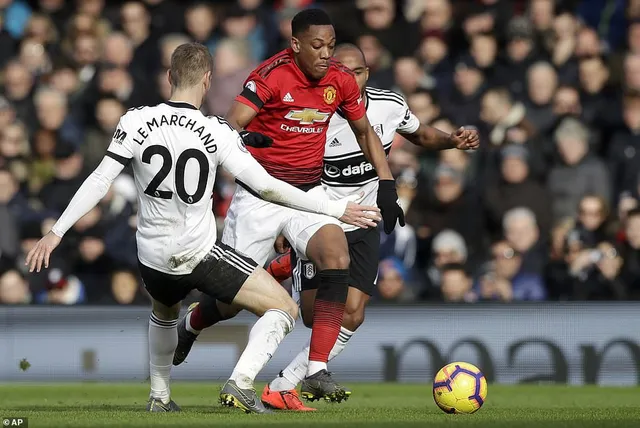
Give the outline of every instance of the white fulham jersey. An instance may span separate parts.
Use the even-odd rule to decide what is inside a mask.
[[[125,164],[132,161],[139,206],[137,233],[138,256],[141,263],[156,270],[171,274],[189,274],[211,249],[216,240],[216,224],[212,209],[212,195],[217,168],[220,164],[233,175],[242,172],[252,160],[239,135],[225,120],[216,116],[206,117],[195,107],[187,103],[167,102],[156,106],[131,109],[121,118],[106,156]]]
[[[322,183],[328,196],[333,200],[341,198],[364,191],[365,197],[359,204],[375,206],[378,186],[378,177],[374,168],[366,159],[347,120],[338,111],[331,119],[329,124],[325,149]],[[385,151],[388,156],[396,132],[410,134],[418,130],[420,123],[416,116],[411,112],[402,96],[392,91],[367,87],[365,91],[366,95],[366,113],[371,125],[383,144]],[[342,223],[342,227],[346,231],[355,230],[357,227]]]

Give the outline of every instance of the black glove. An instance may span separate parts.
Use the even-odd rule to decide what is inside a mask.
[[[250,146],[256,148],[266,148],[271,147],[273,143],[273,139],[265,135],[256,132],[252,132],[244,130],[239,133],[243,141],[246,146]]]
[[[403,227],[405,226],[404,213],[398,202],[398,197],[396,189],[395,180],[380,180],[377,198],[377,205],[381,212],[384,224],[384,230],[386,234],[392,234],[397,222]]]

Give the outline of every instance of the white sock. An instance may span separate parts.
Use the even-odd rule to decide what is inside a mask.
[[[289,332],[293,329],[295,322],[289,314],[281,310],[273,309],[267,311],[256,323],[250,331],[248,343],[237,364],[230,378],[235,381],[238,386],[244,389],[253,387],[253,381],[257,375],[272,357],[280,343]]]
[[[299,383],[303,380],[307,372],[310,344],[308,342],[305,348],[300,352],[296,356],[286,368],[281,372],[281,376],[276,377],[270,384],[269,388],[274,391],[288,391],[296,388]]]
[[[308,359],[310,346],[308,342],[306,347],[299,353],[296,356],[292,361],[269,385],[270,389],[274,391],[288,391],[296,388],[298,384],[302,381],[307,374],[307,369],[311,366]],[[354,333],[342,326],[337,340],[329,355],[329,360],[331,360],[341,353],[347,343]],[[312,373],[315,373],[323,368],[327,369],[326,364]]]
[[[192,328],[191,323],[191,318],[192,312],[188,312],[186,316],[186,330],[196,335],[199,335],[201,331],[202,330],[196,330]]]
[[[351,338],[354,333],[342,326],[336,342],[329,355],[329,362],[343,351],[347,343]]]
[[[170,372],[172,364],[173,355],[178,343],[177,326],[178,319],[167,321],[161,320],[152,313],[150,316],[148,337],[149,343],[150,369],[150,381],[151,387],[150,396],[160,400],[165,404],[170,401]]]

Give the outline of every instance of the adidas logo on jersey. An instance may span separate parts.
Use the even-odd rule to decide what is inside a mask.
[[[336,138],[330,142],[329,147],[337,147],[342,146],[341,142]]]
[[[286,93],[286,95],[282,98],[283,102],[294,102],[294,98],[292,97],[290,93]]]

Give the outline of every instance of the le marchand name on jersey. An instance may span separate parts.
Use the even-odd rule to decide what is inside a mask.
[[[140,145],[144,144],[146,140],[153,131],[164,126],[175,126],[184,128],[192,131],[197,134],[204,145],[205,149],[208,153],[214,153],[217,151],[217,147],[214,143],[214,138],[210,132],[205,133],[206,127],[196,120],[183,115],[174,114],[170,115],[163,115],[155,117],[150,120],[145,121],[145,125],[139,128],[136,135],[132,137],[133,141]]]

